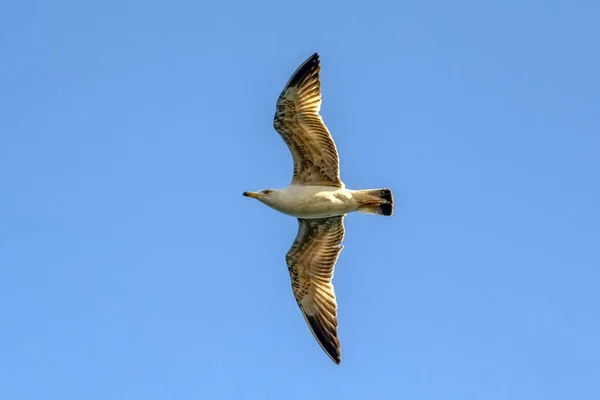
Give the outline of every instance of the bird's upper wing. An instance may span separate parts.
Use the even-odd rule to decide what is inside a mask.
[[[343,187],[339,174],[339,158],[335,144],[319,113],[321,102],[320,82],[319,75],[320,67],[319,56],[316,52],[304,62],[294,73],[278,98],[274,120],[274,128],[279,133],[290,149],[294,162],[293,184]]]
[[[332,280],[335,264],[342,248],[341,242],[344,236],[343,216],[336,216],[327,218],[315,219],[299,219],[299,229],[295,240],[286,257],[295,297],[309,327],[322,348],[337,365],[341,361],[340,345],[337,333],[337,305]]]

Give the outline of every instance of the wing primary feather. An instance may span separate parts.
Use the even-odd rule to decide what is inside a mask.
[[[339,348],[339,342],[337,336],[327,335],[322,323],[314,316],[308,316],[307,314],[305,318],[313,334],[322,348],[326,353],[335,363],[339,365],[341,361],[341,356]]]
[[[292,75],[285,87],[286,89],[291,86],[299,86],[302,84],[306,77],[311,75],[315,70],[319,68],[319,57],[318,53],[314,53],[302,64],[297,69]]]

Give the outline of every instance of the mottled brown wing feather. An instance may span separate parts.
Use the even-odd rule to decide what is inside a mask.
[[[335,264],[343,247],[341,243],[344,237],[343,215],[328,218],[316,219],[299,219],[299,229],[295,240],[286,257],[292,284],[293,293],[309,327],[322,348],[337,365],[341,360],[340,345],[337,332],[337,305],[332,281]]]
[[[294,162],[293,184],[343,187],[339,174],[339,158],[335,144],[319,113],[321,102],[320,81],[319,77],[320,67],[319,56],[316,52],[304,62],[294,73],[286,85],[277,102],[274,120],[274,128],[279,133],[290,149]]]

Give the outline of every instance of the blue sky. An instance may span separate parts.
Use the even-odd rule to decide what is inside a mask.
[[[0,397],[7,399],[379,399],[600,399],[600,269],[600,157],[599,4],[593,1],[524,1],[486,2],[460,1],[357,2],[39,1],[6,2],[0,5],[0,310]],[[291,156],[272,126],[276,98],[295,67],[316,50],[322,59],[323,116],[337,143],[343,180],[349,188],[390,187],[395,193],[396,211],[392,218],[356,214],[346,218],[346,237],[334,280],[338,297],[342,364],[336,367],[315,343],[293,298],[284,257],[296,234],[297,222],[241,195],[244,190],[286,186],[291,178]]]

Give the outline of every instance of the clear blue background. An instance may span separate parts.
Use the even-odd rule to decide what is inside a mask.
[[[367,2],[41,1],[2,2],[0,21],[0,398],[8,400],[219,399],[600,399],[600,108],[599,3],[595,1],[442,1]],[[272,126],[276,98],[295,67],[316,50],[322,55],[323,116],[334,136],[341,156],[342,178],[349,188],[392,187],[397,204],[393,219],[359,214],[346,217],[347,234],[334,281],[338,295],[342,364],[336,367],[315,343],[293,298],[284,257],[296,234],[297,222],[241,195],[244,190],[286,186],[291,179],[292,158]]]

